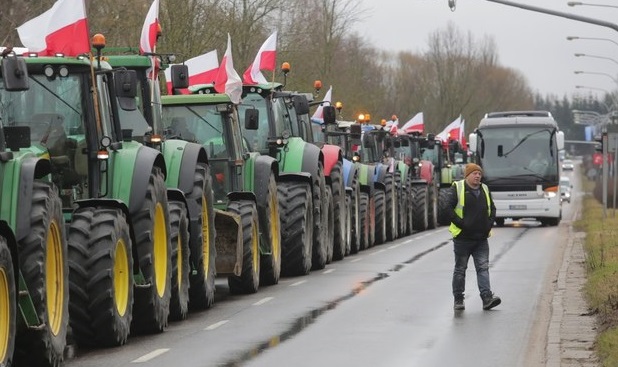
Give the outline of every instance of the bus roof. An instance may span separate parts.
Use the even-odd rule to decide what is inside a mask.
[[[486,114],[485,118],[483,118],[479,124],[479,129],[488,128],[500,128],[510,126],[524,127],[525,126],[544,126],[550,128],[558,128],[557,123],[549,112],[545,111],[510,111],[506,112],[494,112]]]

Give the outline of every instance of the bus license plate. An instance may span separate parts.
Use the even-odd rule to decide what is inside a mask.
[[[525,205],[510,205],[509,208],[511,210],[526,210],[527,208],[527,206]]]

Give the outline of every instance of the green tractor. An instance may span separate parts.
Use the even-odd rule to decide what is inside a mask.
[[[282,248],[282,275],[306,275],[313,269],[323,269],[327,263],[332,243],[332,231],[329,227],[328,211],[332,206],[332,201],[329,197],[324,168],[324,155],[318,146],[307,142],[297,135],[292,133],[294,126],[286,101],[289,93],[283,91],[284,84],[276,83],[243,86],[243,102],[239,107],[241,119],[245,116],[247,110],[255,109],[259,111],[259,122],[255,130],[247,128],[248,124],[245,120],[241,125],[249,150],[275,158],[279,166],[279,191],[281,218]]]
[[[5,102],[9,116],[7,125],[27,129],[26,137],[49,159],[52,180],[59,189],[65,221],[68,225],[69,288],[70,292],[69,312],[71,336],[76,343],[100,347],[125,344],[130,333],[162,332],[167,326],[171,300],[171,259],[170,218],[165,180],[167,169],[162,153],[133,140],[131,135],[122,129],[121,118],[127,118],[124,113],[136,110],[137,79],[134,71],[114,69],[99,56],[104,43],[97,43],[97,56],[66,57],[61,55],[46,57],[25,57],[29,76],[30,89]]]
[[[31,145],[29,127],[11,125],[13,117],[10,102],[25,95],[29,88],[28,71],[23,59],[11,54],[1,58],[0,119],[2,125],[0,131],[0,189],[2,193],[0,200],[0,320],[0,366],[24,365],[33,366],[57,366],[63,359],[69,320],[69,280],[68,253],[61,202],[57,188],[49,179],[51,172],[50,162],[43,150]]]
[[[106,51],[106,60],[115,68],[123,68],[135,71],[138,79],[137,99],[139,111],[120,112],[127,117],[121,119],[121,127],[125,132],[130,130],[133,139],[161,152],[166,163],[167,169],[166,184],[169,203],[172,247],[172,294],[170,308],[170,318],[174,320],[186,319],[189,310],[203,310],[208,308],[214,303],[216,269],[215,228],[215,217],[212,188],[213,184],[207,153],[201,144],[166,135],[166,127],[162,120],[161,94],[158,78],[153,81],[151,72],[154,59],[150,56],[139,55],[139,50],[128,48],[113,48]]]
[[[270,285],[278,283],[281,272],[281,235],[278,194],[277,190],[278,170],[277,162],[271,157],[248,151],[241,132],[237,107],[226,94],[215,93],[213,86],[190,86],[192,94],[163,96],[163,123],[169,136],[193,141],[205,147],[210,159],[216,212],[217,275],[228,275],[228,282],[231,293],[255,293],[260,284]],[[257,110],[251,109],[245,112],[246,128],[255,129],[258,121]],[[173,79],[181,79],[174,76],[181,74],[187,75],[181,66],[172,66]],[[184,88],[189,86],[174,83],[174,88]]]

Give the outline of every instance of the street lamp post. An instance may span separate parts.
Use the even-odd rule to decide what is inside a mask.
[[[611,39],[606,38],[588,37],[568,36],[565,38],[570,41],[575,40],[597,40],[610,42],[618,46],[618,42],[615,41]]]
[[[618,61],[610,57],[601,56],[597,55],[593,55],[581,53],[575,53],[574,56],[577,57],[588,57],[602,59],[611,61],[615,63],[616,64],[618,64]]]
[[[572,7],[577,6],[585,5],[588,6],[604,7],[613,8],[618,8],[618,6],[605,4],[586,3],[580,2],[576,2],[570,1],[566,3],[568,4],[567,5]]]

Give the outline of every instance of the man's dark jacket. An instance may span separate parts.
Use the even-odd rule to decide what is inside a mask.
[[[458,217],[454,210],[458,202],[457,191],[457,187],[454,183],[450,190],[449,199],[450,217],[450,221],[463,230],[456,238],[459,239],[467,239],[478,240],[487,239],[494,223],[496,212],[495,206],[490,193],[490,201],[489,205],[491,209],[490,215],[488,215],[488,205],[485,194],[481,186],[479,189],[479,193],[478,197],[474,194],[468,184],[464,180],[465,188],[465,195],[463,211],[463,219]]]

